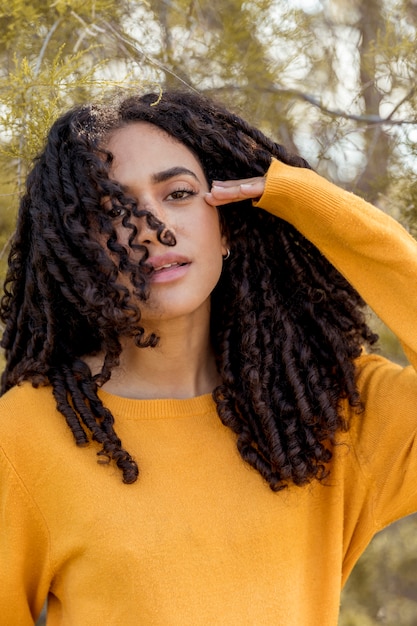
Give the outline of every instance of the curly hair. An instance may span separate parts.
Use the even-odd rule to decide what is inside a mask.
[[[113,460],[122,471],[124,483],[134,482],[139,474],[137,464],[122,444],[114,428],[114,418],[98,397],[98,388],[110,378],[112,369],[119,364],[122,336],[131,336],[139,347],[155,347],[159,338],[141,328],[140,302],[148,298],[150,274],[145,247],[135,244],[138,218],[145,219],[164,245],[175,245],[175,236],[149,212],[141,211],[110,174],[112,155],[106,148],[106,139],[118,129],[141,120],[156,125],[190,149],[200,161],[208,181],[264,176],[273,157],[295,167],[310,167],[304,159],[288,153],[284,148],[222,106],[205,97],[191,92],[164,92],[129,97],[115,104],[79,106],[65,114],[52,126],[45,146],[28,177],[26,192],[21,202],[0,311],[5,327],[2,343],[8,361],[2,379],[2,392],[26,379],[34,385],[51,384],[56,402],[80,446],[92,439],[101,443],[100,458],[104,463]],[[237,446],[242,458],[257,470],[275,491],[291,482],[300,485],[326,476],[336,432],[349,428],[340,406],[343,398],[359,410],[360,400],[355,380],[355,363],[364,343],[373,344],[377,338],[366,325],[362,298],[316,248],[289,224],[244,201],[219,208],[220,219],[232,251],[212,296],[211,334],[221,383],[213,392],[219,418],[237,434]],[[131,231],[127,248],[120,243],[108,212],[103,211],[103,201],[124,209],[123,225]],[[94,377],[83,355],[104,354],[103,368]],[[141,262],[132,263],[129,247],[141,250]],[[120,280],[121,272],[129,276],[134,289],[129,290]]]

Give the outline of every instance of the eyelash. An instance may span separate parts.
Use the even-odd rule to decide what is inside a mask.
[[[168,198],[177,194],[185,194],[179,198],[173,197],[172,200],[183,200],[188,197],[197,195],[198,192],[190,188],[179,188],[172,191],[167,197]],[[122,217],[126,214],[126,210],[122,207],[115,207],[107,211],[107,216],[114,220]]]
[[[187,194],[179,198],[173,198],[173,200],[181,200],[186,198],[187,197],[197,195],[197,192],[192,189],[188,188],[178,188],[173,191],[169,194],[168,194],[167,198],[176,194]]]
[[[126,210],[122,207],[114,207],[107,211],[107,216],[111,218],[111,219],[115,219],[122,218],[126,214]]]

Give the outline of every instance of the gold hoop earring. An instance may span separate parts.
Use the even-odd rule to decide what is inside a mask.
[[[223,260],[224,261],[228,260],[231,255],[230,249],[228,247],[227,249],[226,254],[222,256]]]

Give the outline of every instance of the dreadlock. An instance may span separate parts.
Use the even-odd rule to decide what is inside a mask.
[[[310,167],[304,159],[291,154],[236,115],[202,95],[176,91],[130,97],[112,106],[80,106],[63,115],[52,127],[45,147],[28,178],[26,192],[21,202],[0,311],[5,327],[2,343],[8,360],[2,379],[2,392],[24,380],[51,385],[59,411],[63,414],[79,446],[94,438],[103,447],[98,454],[105,461],[114,460],[128,483],[137,480],[138,467],[115,433],[113,416],[98,397],[98,390],[119,363],[122,336],[131,336],[139,347],[154,347],[159,339],[154,334],[146,335],[140,323],[140,302],[148,298],[150,275],[146,248],[135,243],[138,218],[145,219],[164,245],[175,245],[175,237],[150,212],[140,211],[110,174],[112,155],[104,146],[111,132],[140,120],[156,125],[190,149],[200,161],[209,183],[213,180],[241,179],[266,174],[272,156],[294,167]],[[244,201],[219,208],[220,220],[233,252],[212,295],[211,335],[222,383],[212,392],[221,421],[237,434],[237,445],[242,458],[259,471],[274,491],[291,482],[300,485],[325,476],[336,431],[349,428],[340,410],[342,398],[359,409],[360,400],[356,386],[354,362],[364,343],[373,344],[377,339],[366,324],[361,297],[315,247],[289,224]],[[104,204],[124,208],[123,225],[130,231],[128,248],[120,243]],[[105,354],[101,372],[93,376],[82,355]],[[132,263],[129,252],[133,247],[142,253],[140,262]],[[134,289],[128,290],[120,280],[120,273],[128,275]]]

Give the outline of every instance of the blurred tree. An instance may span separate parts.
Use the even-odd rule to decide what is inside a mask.
[[[8,135],[19,136],[19,147],[27,146],[27,156],[33,153],[38,135],[42,136],[56,112],[72,102],[96,96],[115,84],[132,85],[187,86],[220,98],[295,151],[301,152],[322,172],[340,184],[360,192],[372,201],[387,205],[393,186],[398,189],[405,173],[415,166],[411,128],[415,129],[417,94],[415,87],[417,69],[414,62],[416,33],[414,0],[352,0],[299,0],[295,2],[271,0],[125,0],[116,4],[106,0],[83,2],[79,0],[35,1],[27,8],[25,0],[12,0],[0,15],[0,56],[3,70],[0,74],[0,91],[9,114],[0,120],[8,129]]]
[[[27,169],[54,117],[74,103],[108,96],[119,89],[190,87],[218,98],[292,150],[305,156],[317,170],[337,183],[360,194],[401,220],[417,234],[417,87],[416,43],[417,39],[417,0],[118,0],[31,0],[9,0],[0,10],[0,259],[4,260],[15,211]],[[375,539],[353,573],[343,598],[340,626],[363,626],[381,623],[406,626],[417,623],[417,563],[412,556],[417,554],[416,517],[392,526]],[[397,343],[382,326],[384,351],[399,362],[404,359]]]
[[[295,152],[301,153],[322,173],[341,185],[358,193],[399,217],[414,219],[410,206],[416,206],[417,188],[409,185],[416,175],[415,145],[417,92],[415,88],[417,68],[414,62],[416,45],[416,12],[414,0],[352,0],[300,0],[296,2],[272,0],[214,0],[210,2],[199,0],[149,0],[141,24],[131,31],[130,39],[118,32],[141,72],[145,66],[153,65],[162,87],[187,85],[221,99]],[[152,55],[146,56],[137,42],[149,31],[153,32]]]

